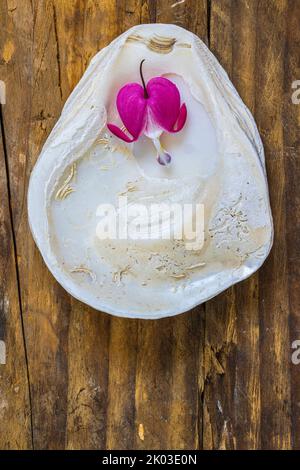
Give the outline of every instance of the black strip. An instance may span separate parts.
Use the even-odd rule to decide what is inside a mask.
[[[147,465],[182,465],[195,466],[208,463],[211,464],[223,465],[227,463],[237,463],[239,470],[241,464],[261,463],[262,459],[267,459],[268,463],[272,462],[285,464],[299,462],[299,451],[191,451],[176,451],[159,450],[155,451],[4,451],[0,452],[0,460],[1,464],[5,462],[28,463],[49,464],[58,462],[62,462],[74,464],[82,463],[83,464],[92,463],[105,466],[118,465],[128,468],[135,468]]]

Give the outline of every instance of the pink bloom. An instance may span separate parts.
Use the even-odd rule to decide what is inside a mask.
[[[171,162],[171,157],[162,147],[159,139],[163,131],[171,133],[179,132],[183,127],[186,121],[187,111],[185,104],[180,105],[180,94],[176,85],[168,79],[161,77],[154,77],[146,85],[142,74],[142,68],[143,60],[140,65],[140,73],[143,86],[137,83],[129,83],[122,87],[118,93],[116,103],[120,117],[124,125],[130,136],[114,124],[110,123],[107,124],[110,131],[119,138],[129,143],[135,141],[143,134],[152,139],[157,151],[157,159],[160,164],[165,165]]]

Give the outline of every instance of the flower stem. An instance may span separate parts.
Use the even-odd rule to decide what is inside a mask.
[[[145,99],[149,98],[148,92],[147,91],[146,86],[143,75],[142,70],[142,66],[145,60],[146,59],[143,59],[140,64],[140,75],[144,90],[144,97]]]

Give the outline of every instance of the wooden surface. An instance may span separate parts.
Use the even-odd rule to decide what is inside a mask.
[[[292,82],[300,78],[300,0],[0,0],[0,79],[6,83],[6,104],[2,106],[0,152],[0,339],[6,343],[6,364],[0,364],[0,449],[275,449],[300,449],[300,365],[291,363],[292,342],[300,338],[300,141],[299,136],[300,106],[292,103]],[[139,321],[114,318],[91,309],[70,297],[56,282],[46,268],[32,239],[27,222],[26,198],[29,175],[44,142],[60,114],[65,101],[81,77],[93,55],[126,29],[141,22],[168,22],[177,24],[193,31],[208,44],[227,71],[243,99],[255,116],[264,143],[275,229],[275,240],[271,255],[257,274],[187,314],[158,321]]]

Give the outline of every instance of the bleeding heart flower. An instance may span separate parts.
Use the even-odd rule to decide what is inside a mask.
[[[152,140],[157,151],[157,160],[162,165],[170,164],[171,156],[163,149],[159,139],[163,131],[174,133],[179,132],[183,127],[186,121],[187,111],[185,103],[180,106],[180,94],[176,85],[168,79],[161,77],[154,77],[146,85],[143,77],[142,70],[143,60],[140,65],[140,74],[143,86],[137,83],[129,83],[122,87],[118,93],[116,102],[118,111],[121,119],[127,131],[132,137],[125,133],[122,129],[111,123],[106,124],[110,131],[119,138],[129,143],[137,140],[140,136],[144,134]]]

